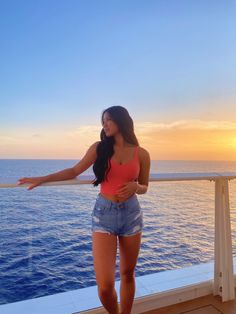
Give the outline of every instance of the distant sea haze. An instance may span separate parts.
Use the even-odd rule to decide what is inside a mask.
[[[100,186],[96,187],[92,185],[58,186],[39,186],[29,192],[25,187],[17,188],[0,188],[0,304],[8,303],[96,285],[93,267],[91,233],[91,215],[96,196],[99,192]],[[147,194],[137,195],[143,211],[144,225],[141,247],[138,262],[136,268],[136,277],[152,273],[208,262],[214,260],[214,181],[186,181],[174,182],[150,182]],[[0,182],[9,178],[10,180],[30,176],[40,176],[59,171],[75,164],[79,160],[0,159]],[[236,162],[228,161],[199,161],[151,160],[151,173],[180,172],[236,172]],[[236,248],[235,226],[236,218],[236,180],[230,180],[229,184],[233,245],[235,256]],[[117,250],[116,280],[119,280],[119,250]],[[92,167],[82,174],[93,174]]]

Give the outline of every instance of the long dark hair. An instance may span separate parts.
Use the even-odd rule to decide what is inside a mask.
[[[106,136],[103,127],[100,133],[100,137],[101,141],[97,146],[97,159],[93,165],[93,169],[96,179],[92,182],[94,186],[96,186],[103,181],[107,179],[107,175],[110,169],[110,159],[113,155],[114,151],[113,145],[115,144],[115,140],[113,136]],[[105,112],[108,112],[114,122],[117,124],[118,128],[126,142],[132,144],[139,146],[139,144],[134,132],[134,126],[133,121],[128,112],[127,109],[121,106],[112,106],[102,111],[101,122],[103,121],[103,116]]]

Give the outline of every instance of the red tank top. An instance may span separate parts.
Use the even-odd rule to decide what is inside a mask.
[[[125,183],[130,182],[128,181],[133,181],[138,178],[140,169],[140,165],[138,155],[138,150],[139,146],[138,145],[135,149],[134,155],[133,159],[128,162],[124,164],[120,164],[112,159],[110,159],[111,165],[111,167],[107,175],[107,182],[106,180],[100,183],[100,192],[104,194],[115,195],[118,189]]]

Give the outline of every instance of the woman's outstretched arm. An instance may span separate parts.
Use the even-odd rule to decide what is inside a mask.
[[[33,184],[28,187],[28,191],[39,185],[43,183],[55,181],[60,181],[72,179],[74,178],[83,172],[87,169],[95,162],[96,158],[96,148],[99,142],[100,141],[93,143],[89,148],[81,160],[74,166],[70,168],[67,168],[58,172],[50,174],[45,176],[37,177],[27,177],[21,178],[18,180],[18,184],[31,183]]]

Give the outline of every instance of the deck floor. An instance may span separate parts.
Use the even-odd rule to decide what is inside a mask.
[[[208,296],[200,297],[195,299],[169,306],[165,307],[155,310],[144,312],[141,314],[236,314],[236,299],[225,302],[222,302],[220,296],[206,295]],[[236,287],[235,289],[235,296],[236,294]]]

